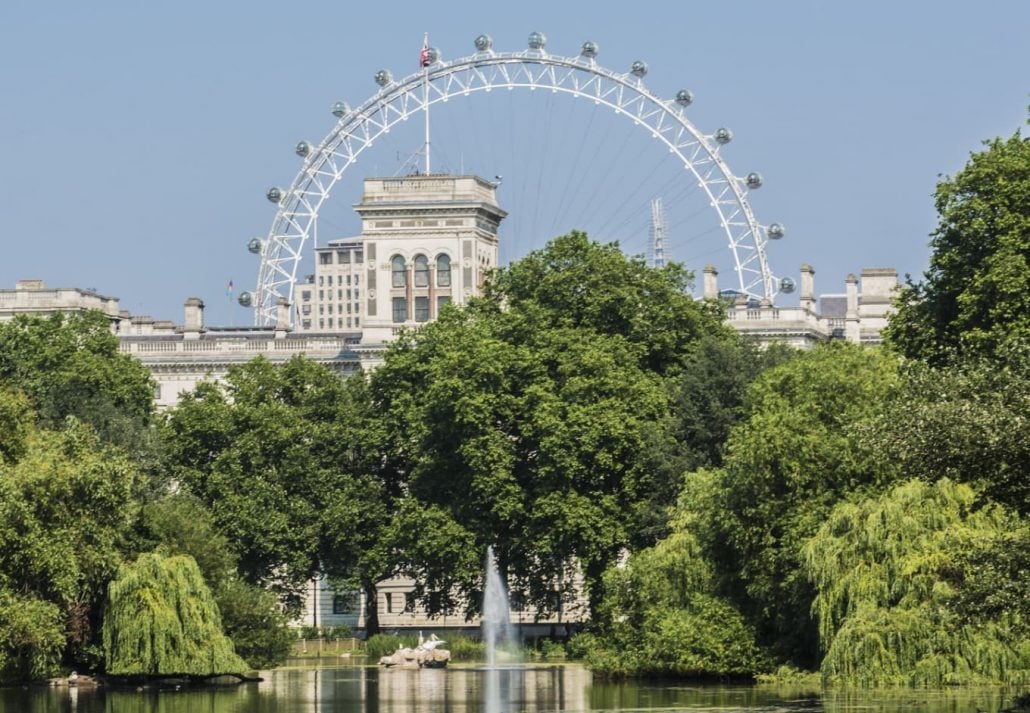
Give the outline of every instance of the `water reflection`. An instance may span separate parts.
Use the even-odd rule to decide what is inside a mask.
[[[406,671],[352,666],[286,669],[266,674],[262,684],[230,685],[194,690],[168,688],[155,690],[0,689],[0,713],[323,713],[330,712],[393,713],[403,711],[418,713],[462,712],[513,713],[524,711],[626,711],[630,710],[751,711],[758,713],[861,713],[972,713],[998,710],[1011,702],[1011,692],[987,689],[821,692],[797,689],[761,687],[697,686],[656,682],[594,683],[588,671],[578,666],[511,667],[492,670],[461,666],[445,670]]]

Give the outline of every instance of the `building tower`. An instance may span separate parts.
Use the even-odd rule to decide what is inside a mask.
[[[301,331],[314,332],[361,331],[361,343],[382,343],[390,340],[402,326],[413,326],[435,319],[443,305],[452,301],[459,304],[480,293],[487,272],[498,265],[498,226],[507,214],[497,205],[495,184],[478,177],[436,174],[365,179],[362,200],[353,207],[363,220],[361,236],[332,240],[316,251],[315,275],[297,289],[299,295],[297,321]]]

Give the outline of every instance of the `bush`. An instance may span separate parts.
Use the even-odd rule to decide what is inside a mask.
[[[415,648],[418,644],[417,636],[411,635],[400,636],[387,634],[377,634],[368,638],[366,642],[366,651],[369,657],[377,659],[383,656],[391,655],[400,647]]]
[[[567,656],[565,646],[560,642],[547,639],[542,639],[539,643],[539,650],[542,658],[549,661],[564,660]]]
[[[567,657],[574,660],[585,660],[590,652],[599,648],[599,642],[597,638],[593,633],[587,632],[580,632],[572,636],[567,643],[565,647]]]
[[[237,654],[255,669],[268,669],[282,664],[290,654],[294,637],[293,633],[275,595],[261,588],[233,578],[215,590],[215,598],[220,610],[224,630],[233,642]]]
[[[352,627],[345,625],[338,625],[336,626],[331,626],[323,627],[321,631],[321,637],[325,639],[346,639],[353,638],[354,633]]]
[[[452,639],[449,639],[443,647],[449,650],[453,661],[467,662],[472,661],[484,661],[486,657],[485,645],[483,641],[464,636],[456,636]]]

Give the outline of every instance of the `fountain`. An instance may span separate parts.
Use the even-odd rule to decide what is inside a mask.
[[[499,573],[492,547],[488,547],[486,556],[484,598],[482,616],[482,628],[488,667],[493,668],[497,665],[498,645],[505,646],[511,651],[515,641],[513,628],[510,622],[510,608],[505,584]]]

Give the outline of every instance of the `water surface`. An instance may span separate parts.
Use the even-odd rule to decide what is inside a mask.
[[[446,670],[401,671],[357,666],[295,667],[263,673],[265,680],[259,683],[176,690],[172,687],[143,690],[32,688],[0,689],[0,713],[325,713],[466,712],[505,713],[549,711],[695,711],[699,713],[884,713],[973,713],[997,710],[1012,699],[999,689],[982,689],[818,692],[761,686],[686,685],[667,682],[634,682],[612,683],[593,681],[589,672],[577,665],[557,666],[525,666],[491,670],[470,666],[455,666]]]

